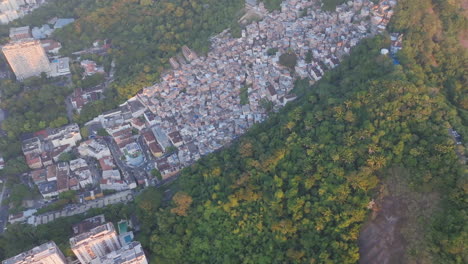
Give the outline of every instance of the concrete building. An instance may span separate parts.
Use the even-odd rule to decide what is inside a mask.
[[[10,66],[14,72],[18,80],[23,80],[30,77],[35,76],[39,76],[42,72],[49,74],[51,70],[49,61],[47,57],[44,49],[41,44],[39,40],[26,40],[28,41],[15,42],[7,44],[3,46],[2,50]]]
[[[99,164],[103,172],[106,171],[113,170],[116,166],[115,164],[112,156],[106,156],[108,157],[104,157],[100,159],[99,160]]]
[[[53,31],[48,24],[45,24],[41,27],[33,27],[31,33],[33,38],[36,39],[44,39],[52,35]]]
[[[121,179],[121,175],[119,171],[117,170],[104,170],[102,173],[102,178],[105,179],[110,179],[119,180]]]
[[[102,192],[92,191],[87,192],[82,196],[85,201],[81,203],[69,205],[61,210],[57,211],[48,212],[43,214],[36,215],[36,216],[32,224],[36,225],[46,224],[56,220],[62,217],[67,217],[75,215],[84,213],[93,208],[102,208],[108,205],[120,203],[126,203],[135,199],[131,190],[126,191],[118,192],[114,194],[103,196]]]
[[[105,218],[103,214],[101,214],[84,220],[77,224],[73,225],[73,227],[72,227],[74,235],[78,235],[89,231],[94,228],[102,225],[105,224]]]
[[[81,234],[71,238],[70,241],[71,248],[74,253],[82,264],[95,263],[93,260],[103,257],[112,252],[119,250],[121,247],[117,234],[112,223],[108,223],[103,225],[96,227],[87,232]]]
[[[90,76],[91,76],[97,73],[104,74],[105,72],[103,67],[101,66],[102,67],[97,66],[96,62],[89,60],[84,60],[79,63],[84,70],[85,75]]]
[[[104,141],[93,139],[91,139],[86,141],[82,142],[78,148],[78,152],[83,156],[88,156],[93,157],[97,159],[101,159],[105,157],[111,156],[110,150],[109,149]]]
[[[0,11],[2,12],[15,11],[19,9],[20,5],[24,4],[24,0],[1,0],[0,3]]]
[[[69,65],[70,60],[68,57],[64,57],[62,58],[54,59],[50,64],[50,68],[51,70],[49,75],[52,77],[56,77],[70,74],[71,73]]]
[[[46,182],[47,180],[47,173],[46,169],[37,169],[39,170],[34,170],[30,172],[30,176],[34,183],[37,185],[43,182]]]
[[[101,179],[100,184],[101,191],[102,190],[112,190],[119,191],[128,190],[129,188],[128,184],[125,181],[121,180],[116,180],[111,178],[109,179]]]
[[[134,241],[124,246],[120,249],[98,259],[94,259],[90,264],[146,264],[148,263],[145,255],[141,245],[139,242]]]
[[[39,138],[37,137],[32,137],[34,138],[27,139],[22,142],[22,149],[24,154],[32,153],[36,153],[40,154],[42,151],[42,144]]]
[[[182,52],[184,56],[187,59],[185,60],[191,61],[197,59],[198,57],[196,53],[186,46],[183,46],[182,48]]]
[[[31,32],[29,26],[23,26],[25,27],[10,28],[10,31],[9,36],[12,41],[17,41],[25,39],[29,39],[32,38]]]
[[[55,264],[67,264],[66,260],[63,254],[54,242],[52,241],[46,243],[32,249],[28,251],[22,253],[14,257],[2,261],[2,264],[36,264],[40,263]]]
[[[76,124],[71,124],[58,128],[52,129],[48,129],[48,137],[45,139],[52,143],[54,147],[58,147],[67,145],[72,146],[76,146],[76,143],[82,139],[80,132],[79,126]]]
[[[38,169],[42,167],[43,165],[41,157],[41,155],[37,153],[33,152],[25,154],[25,156],[26,162],[29,168],[34,169]]]

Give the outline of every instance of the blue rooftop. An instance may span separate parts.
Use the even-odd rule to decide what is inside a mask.
[[[76,20],[72,18],[60,18],[62,19],[57,19],[56,24],[55,22],[54,29],[56,29],[61,28],[69,24],[74,22]]]

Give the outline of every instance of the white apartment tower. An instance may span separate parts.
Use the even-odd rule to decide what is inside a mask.
[[[55,264],[67,264],[66,260],[63,254],[54,242],[52,241],[46,243],[32,249],[28,251],[22,253],[14,257],[2,261],[2,264],[36,264],[40,263]]]
[[[39,40],[24,40],[26,41],[14,42],[10,43],[3,46],[2,50],[8,62],[15,74],[18,80],[23,80],[30,77],[35,76],[39,76],[42,72],[49,73],[51,69],[49,61],[43,48]]]
[[[118,236],[116,232],[112,223],[106,223],[106,224],[96,227],[87,232],[81,234],[71,238],[70,241],[71,248],[74,253],[82,264],[89,264],[95,259],[103,257],[112,252],[119,250],[121,247]]]

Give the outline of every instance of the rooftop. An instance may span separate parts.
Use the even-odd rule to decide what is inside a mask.
[[[124,246],[120,249],[116,251],[110,253],[104,257],[99,258],[92,261],[91,264],[114,264],[133,263],[137,264],[143,263],[147,263],[146,257],[142,248],[141,243],[134,241]]]
[[[18,263],[28,264],[43,263],[44,260],[46,258],[52,255],[57,254],[61,256],[65,264],[65,260],[61,251],[53,241],[50,241],[34,248],[28,251],[26,251],[14,257],[7,259],[2,262],[4,264],[20,264]],[[44,263],[51,263],[49,258]]]
[[[84,220],[77,224],[72,227],[74,235],[78,235],[89,231],[94,228],[104,224],[105,222],[105,218],[103,214],[101,214]]]
[[[102,235],[106,235],[113,232],[115,233],[115,230],[113,224],[109,222],[109,223],[104,224],[93,228],[86,232],[77,235],[71,238],[70,239],[70,244],[72,249],[88,239],[93,239]]]

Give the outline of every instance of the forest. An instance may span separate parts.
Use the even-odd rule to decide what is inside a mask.
[[[463,153],[463,146],[457,146],[449,135],[448,128],[455,128],[466,142],[468,138],[466,108],[466,70],[467,50],[461,46],[460,32],[467,29],[467,21],[459,9],[461,1],[423,0],[401,0],[395,16],[390,26],[391,31],[404,33],[403,49],[398,55],[399,65],[380,53],[381,48],[388,48],[390,44],[388,34],[363,40],[337,68],[327,73],[321,81],[311,87],[304,81],[296,81],[297,90],[303,91],[303,95],[264,122],[255,126],[230,146],[207,156],[182,172],[174,185],[169,187],[174,194],[170,202],[162,202],[163,190],[147,189],[132,205],[107,208],[110,219],[137,215],[142,229],[136,237],[145,248],[152,263],[357,263],[359,258],[357,240],[363,223],[368,219],[370,211],[367,207],[390,176],[400,180],[414,193],[436,193],[440,200],[431,215],[416,215],[420,222],[410,223],[422,227],[419,238],[407,237],[407,261],[430,263],[468,263],[468,232],[466,207],[467,185],[466,165],[462,165],[457,153]],[[14,225],[0,239],[0,257],[7,257],[52,238],[66,250],[66,233],[58,233],[55,225],[38,226]],[[79,218],[59,220],[60,230],[67,230]],[[388,172],[396,168],[407,173],[396,176]]]

